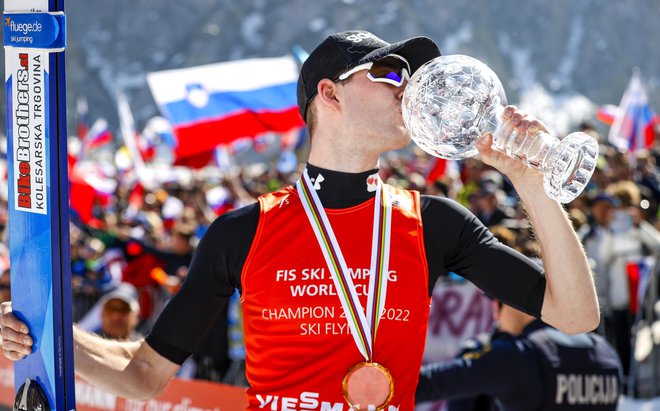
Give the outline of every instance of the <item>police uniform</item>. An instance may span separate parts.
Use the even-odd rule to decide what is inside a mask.
[[[422,366],[416,397],[418,402],[445,399],[454,399],[474,397],[485,395],[492,397],[500,409],[505,411],[554,410],[596,410],[603,411],[616,410],[621,384],[621,364],[615,351],[603,338],[593,333],[571,336],[563,333],[536,319],[526,326],[519,337],[504,333],[495,333],[489,344],[482,344],[479,351],[471,351],[452,361]],[[455,406],[451,411],[459,411]]]

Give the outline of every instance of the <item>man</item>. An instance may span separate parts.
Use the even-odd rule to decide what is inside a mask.
[[[475,214],[480,221],[486,226],[490,228],[497,225],[502,224],[504,220],[511,218],[500,204],[498,195],[503,195],[504,193],[498,186],[491,182],[484,182],[480,187],[476,194],[476,203],[478,207]]]
[[[104,342],[76,330],[76,371],[91,382],[128,397],[147,398],[160,392],[205,333],[236,287],[241,290],[245,330],[249,409],[349,409],[347,402],[362,409],[378,405],[388,409],[412,410],[425,339],[431,289],[438,277],[450,271],[459,272],[491,294],[571,333],[593,329],[599,321],[598,306],[586,258],[561,206],[543,193],[542,175],[490,148],[492,137],[485,137],[479,146],[483,160],[507,174],[519,192],[535,225],[547,258],[547,277],[536,265],[497,242],[472,214],[451,200],[429,197],[383,185],[376,174],[380,154],[403,147],[411,141],[402,121],[401,102],[407,77],[424,63],[439,55],[436,44],[423,36],[390,44],[365,31],[348,31],[329,36],[310,55],[302,67],[298,83],[298,102],[311,134],[311,147],[308,168],[296,186],[260,197],[259,203],[225,214],[215,221],[201,240],[182,289],[168,305],[150,335],[143,343],[123,344]],[[30,341],[27,328],[10,314],[6,304],[2,318],[5,354],[16,361],[30,351]],[[519,133],[543,128],[509,106],[504,119]],[[501,274],[493,275],[492,267],[501,267]]]
[[[121,283],[113,290],[109,292],[100,299],[99,304],[101,308],[101,326],[99,332],[100,335],[106,338],[119,340],[136,341],[142,337],[135,330],[138,324],[139,318],[139,305],[137,291],[133,286],[127,283]]]
[[[589,410],[612,411],[616,410],[621,387],[622,368],[618,355],[604,338],[594,333],[575,335],[567,335],[520,311],[498,302],[493,305],[498,328],[489,341],[482,344],[473,344],[473,349],[466,352],[458,359],[442,363],[427,364],[422,367],[417,392],[417,400],[421,402],[434,400],[449,399],[448,411],[471,411],[491,409],[483,406],[485,396],[491,397],[500,411],[559,410]],[[476,408],[476,401],[481,401],[480,408]]]

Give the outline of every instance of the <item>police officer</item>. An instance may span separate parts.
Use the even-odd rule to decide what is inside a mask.
[[[536,319],[509,306],[496,302],[494,308],[499,327],[489,341],[473,342],[473,348],[458,358],[449,362],[427,364],[422,367],[416,397],[417,402],[445,399],[450,400],[449,411],[472,411],[490,409],[483,405],[483,396],[489,396],[502,411],[533,410],[616,410],[621,385],[621,364],[616,352],[604,339],[595,333],[567,335]]]

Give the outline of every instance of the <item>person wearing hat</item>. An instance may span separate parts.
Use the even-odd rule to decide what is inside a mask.
[[[499,197],[505,195],[503,191],[494,183],[488,181],[481,184],[476,194],[476,203],[478,208],[475,213],[476,216],[485,226],[490,227],[502,224],[504,220],[511,219],[513,214],[513,210],[508,210],[500,204],[500,200]]]
[[[119,340],[136,341],[143,337],[135,330],[138,324],[140,307],[139,305],[137,291],[131,284],[125,283],[121,283],[114,289],[103,296],[99,301],[101,308],[101,326],[99,332],[100,335],[106,338]]]
[[[494,296],[571,333],[595,329],[600,317],[588,263],[561,205],[544,195],[542,175],[520,161],[491,150],[492,137],[486,136],[478,146],[482,160],[507,175],[520,194],[544,247],[547,271],[499,243],[473,215],[453,201],[399,189],[383,184],[378,175],[379,155],[405,146],[411,141],[402,119],[401,99],[408,79],[420,66],[441,54],[432,40],[421,36],[389,44],[368,31],[352,30],[330,35],[313,51],[302,66],[298,82],[298,105],[309,129],[311,145],[307,167],[297,184],[260,197],[258,203],[222,215],[212,224],[198,246],[183,287],[164,310],[146,341],[132,345],[104,342],[76,330],[76,371],[91,383],[130,398],[147,398],[160,392],[196,346],[236,288],[240,289],[245,333],[248,410],[329,409],[369,408],[412,410],[426,336],[431,291],[438,277],[452,271],[461,274]],[[2,325],[9,342],[3,345],[7,356],[17,361],[31,348],[23,326],[4,305]],[[518,133],[544,128],[542,124],[508,105],[502,119]]]
[[[126,341],[137,341],[144,337],[140,333],[136,331],[139,321],[140,307],[138,293],[137,289],[130,283],[122,282],[102,296],[76,324],[80,329],[93,332],[105,338]]]

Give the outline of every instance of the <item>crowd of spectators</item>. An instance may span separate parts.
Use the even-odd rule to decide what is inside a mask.
[[[92,223],[84,224],[71,218],[71,265],[74,321],[109,337],[134,338],[148,334],[158,314],[183,281],[196,245],[208,226],[218,215],[256,200],[257,196],[295,182],[304,163],[291,173],[282,173],[274,162],[264,164],[256,174],[253,167],[241,167],[219,179],[196,178],[191,181],[166,183],[153,189],[142,189],[137,210],[131,198],[135,193],[121,185],[105,205],[94,207]],[[576,200],[565,207],[585,246],[593,268],[602,310],[602,324],[599,331],[613,343],[623,360],[626,374],[629,370],[634,332],[645,319],[636,297],[639,274],[636,283],[632,267],[651,266],[660,250],[659,218],[660,190],[660,141],[646,152],[621,153],[612,148],[593,128],[583,125],[582,129],[599,140],[601,151],[596,170],[588,186]],[[390,153],[381,159],[380,174],[388,184],[454,199],[464,204],[505,243],[533,258],[541,252],[527,221],[525,212],[510,182],[501,174],[473,158],[447,163],[444,173],[436,179],[427,178],[436,160],[412,145],[405,149]],[[245,385],[241,365],[243,359],[238,298],[234,298],[207,341],[182,370],[182,375]],[[0,226],[4,232],[0,246],[0,300],[8,299],[7,203],[5,194],[0,203]],[[211,205],[207,200],[209,191],[221,187],[223,202]],[[118,335],[104,330],[104,319],[110,322],[113,317],[116,328],[131,326]]]

